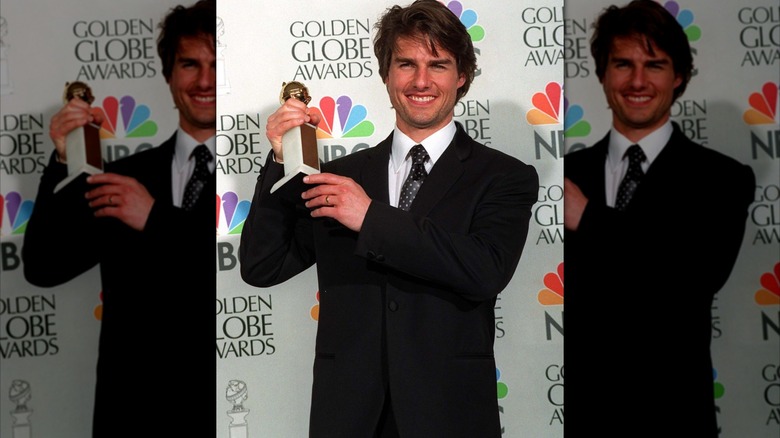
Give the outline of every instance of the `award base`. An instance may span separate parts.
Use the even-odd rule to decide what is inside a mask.
[[[32,438],[31,425],[28,417],[32,414],[32,410],[26,410],[24,411],[11,411],[11,415],[14,421],[12,428],[12,438]]]
[[[250,410],[242,410],[240,411],[228,411],[227,413],[231,418],[231,422],[229,426],[229,438],[249,438],[248,429],[248,425],[246,422],[245,418],[249,411]]]
[[[271,187],[271,193],[276,193],[287,198],[299,199],[302,192],[308,189],[310,185],[303,183],[303,176],[320,173],[316,135],[316,126],[309,124],[305,124],[285,132],[282,139],[285,176]]]
[[[67,158],[68,176],[56,185],[54,191],[55,193],[77,178],[84,173],[90,174],[103,173],[103,168],[102,155],[99,132],[100,127],[90,123],[70,132],[66,138],[66,150]]]

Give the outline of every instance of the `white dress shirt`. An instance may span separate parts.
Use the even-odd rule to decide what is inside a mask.
[[[201,144],[205,144],[209,149],[214,159],[208,163],[210,172],[214,172],[216,165],[216,135],[209,138],[203,142],[199,142],[179,127],[177,131],[176,141],[172,163],[172,189],[173,205],[180,207],[186,185],[190,178],[195,168],[195,158],[191,156],[195,148]]]
[[[645,173],[670,139],[673,131],[671,121],[667,119],[667,122],[655,131],[643,138],[638,142],[632,142],[612,127],[610,133],[607,159],[605,163],[605,185],[607,206],[614,207],[619,185],[628,169],[628,158],[624,156],[628,148],[634,144],[639,144],[647,159],[642,164],[642,168]]]
[[[409,153],[412,147],[421,143],[430,157],[425,163],[426,172],[430,173],[431,169],[452,141],[456,132],[456,125],[452,119],[448,124],[419,143],[415,142],[395,126],[394,130],[388,172],[389,199],[392,206],[397,207],[402,187],[411,170],[412,160]]]

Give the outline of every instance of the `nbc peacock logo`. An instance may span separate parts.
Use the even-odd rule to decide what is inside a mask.
[[[496,370],[497,390],[497,399],[501,399],[505,398],[508,394],[509,390],[507,384],[501,380],[501,371],[497,366]]]
[[[562,261],[557,267],[556,272],[548,272],[543,278],[543,283],[545,287],[538,292],[537,299],[540,304],[544,306],[555,306],[564,304],[564,285],[563,281],[564,277],[564,265]]]
[[[498,367],[496,367],[497,392],[497,398],[499,401],[507,397],[509,390],[508,386],[505,382],[501,381],[501,377],[502,373]],[[499,411],[502,415],[504,412],[504,408],[499,403]],[[504,425],[501,428],[501,434],[504,435],[505,431]]]
[[[755,292],[754,298],[756,303],[762,306],[767,306],[780,305],[780,261],[774,267],[773,272],[766,272],[761,275],[760,280],[761,288]]]
[[[251,202],[247,200],[240,200],[236,192],[228,191],[221,196],[217,194],[217,200],[216,205],[217,233],[223,235],[240,235],[241,233],[250,208]],[[224,214],[224,221],[220,227],[221,214]]]
[[[101,126],[100,135],[101,139],[151,137],[156,135],[158,128],[157,124],[151,118],[151,110],[147,105],[141,104],[137,104],[136,100],[131,96],[127,95],[118,99],[113,96],[106,97],[102,102],[102,107],[97,107],[97,109],[103,116],[104,120]]]
[[[564,135],[566,138],[585,137],[589,135],[591,131],[591,126],[589,122],[584,119],[584,111],[581,105],[575,104],[571,105],[568,99],[564,97]]]
[[[11,190],[4,196],[0,193],[0,204],[4,206],[5,214],[0,219],[0,231],[7,224],[10,230],[10,234],[15,235],[24,234],[33,209],[34,203],[32,200],[24,200],[20,193]]]
[[[717,380],[718,378],[718,374],[717,370],[713,367],[713,385],[714,395],[715,399],[719,399],[723,397],[725,393],[725,386],[721,382]]]
[[[533,107],[526,114],[526,119],[529,124],[534,125],[551,125],[560,123],[560,111],[562,95],[562,88],[560,84],[556,82],[549,82],[545,87],[544,92],[537,92],[532,97],[532,101]]]
[[[317,131],[317,139],[370,137],[374,132],[375,128],[373,123],[367,119],[368,112],[365,106],[360,104],[353,104],[352,100],[349,96],[343,95],[335,99],[329,96],[323,97],[319,102],[319,107],[311,107],[311,111],[319,115],[321,121],[318,126]]]
[[[575,140],[588,136],[591,132],[591,126],[589,122],[584,119],[584,111],[581,105],[575,104],[571,104],[567,98],[564,98],[564,130],[563,132],[564,138],[570,140],[566,142],[567,152],[570,152],[588,147],[585,143]]]
[[[312,320],[317,321],[319,320],[320,302],[320,294],[318,290],[315,294],[315,298],[316,302],[310,309],[310,316]]]
[[[473,42],[478,42],[485,38],[485,31],[483,27],[477,24],[478,16],[474,10],[464,8],[463,4],[459,1],[451,1],[445,4],[459,19],[466,28]]]
[[[549,82],[545,87],[543,92],[537,92],[532,95],[531,102],[533,107],[527,111],[525,117],[527,122],[531,125],[536,127],[541,126],[560,125],[562,116],[561,109],[563,98],[563,90],[561,84],[554,82]],[[565,146],[564,131],[561,129],[551,128],[549,129],[534,130],[534,143],[535,155],[537,160],[542,159],[543,154],[546,152],[555,159],[561,158],[564,154],[565,150]]]
[[[99,293],[98,297],[99,299],[99,303],[94,307],[93,311],[93,315],[97,321],[102,321],[103,305],[103,293],[102,289]]]
[[[760,92],[754,92],[749,95],[748,102],[750,106],[743,114],[743,120],[749,125],[778,124],[777,112],[778,108],[778,89],[779,85],[770,81],[763,84]]]
[[[673,16],[683,29],[689,42],[693,42],[697,41],[701,38],[702,32],[700,28],[697,25],[693,24],[694,18],[693,12],[687,9],[682,9],[677,1],[670,0],[664,3],[663,6]]]

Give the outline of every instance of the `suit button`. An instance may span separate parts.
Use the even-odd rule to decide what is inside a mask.
[[[377,254],[373,251],[368,251],[366,255],[369,260],[374,260],[380,262],[381,262],[385,261],[385,257],[381,254]]]
[[[396,301],[392,300],[390,302],[389,300],[388,306],[389,310],[394,312],[398,310],[398,304]]]

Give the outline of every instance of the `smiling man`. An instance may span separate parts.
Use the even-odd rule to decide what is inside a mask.
[[[671,104],[685,92],[694,64],[685,31],[668,11],[654,0],[635,0],[623,7],[607,7],[595,23],[591,46],[597,73],[613,118],[610,132],[592,147],[564,155],[564,203],[566,291],[566,429],[579,436],[676,436],[717,437],[712,364],[710,353],[712,299],[728,279],[740,250],[755,182],[752,169],[725,155],[692,142],[670,118]]]
[[[269,192],[274,183],[283,177],[282,134],[297,125],[319,122],[303,103],[291,98],[268,118],[267,133],[272,149],[256,190],[240,239],[241,278],[253,286],[266,287],[282,283],[316,263],[320,298],[310,422],[310,437],[500,437],[494,358],[495,300],[513,276],[525,244],[532,207],[537,198],[538,175],[532,166],[474,141],[453,118],[454,104],[467,93],[477,65],[470,37],[458,18],[438,0],[419,0],[408,6],[389,8],[377,24],[374,45],[381,75],[396,116],[395,128],[386,139],[375,146],[322,165],[323,172],[305,177],[310,186],[296,203]]]
[[[213,384],[215,369],[195,379],[181,371],[195,364],[213,363],[213,301],[216,285],[214,265],[214,227],[216,104],[215,1],[203,0],[189,7],[178,6],[170,10],[161,23],[158,47],[164,75],[179,115],[179,128],[161,145],[104,165],[105,173],[81,177],[54,194],[54,187],[67,176],[66,133],[91,121],[101,123],[101,116],[80,99],[73,99],[52,117],[49,130],[55,149],[41,179],[35,205],[25,233],[22,253],[26,280],[42,288],[63,284],[99,264],[102,287],[102,311],[92,437],[135,436],[200,436],[213,425],[214,407]],[[198,150],[205,150],[203,169],[197,163]],[[206,177],[195,184],[192,175]],[[189,191],[190,179],[199,191]]]

